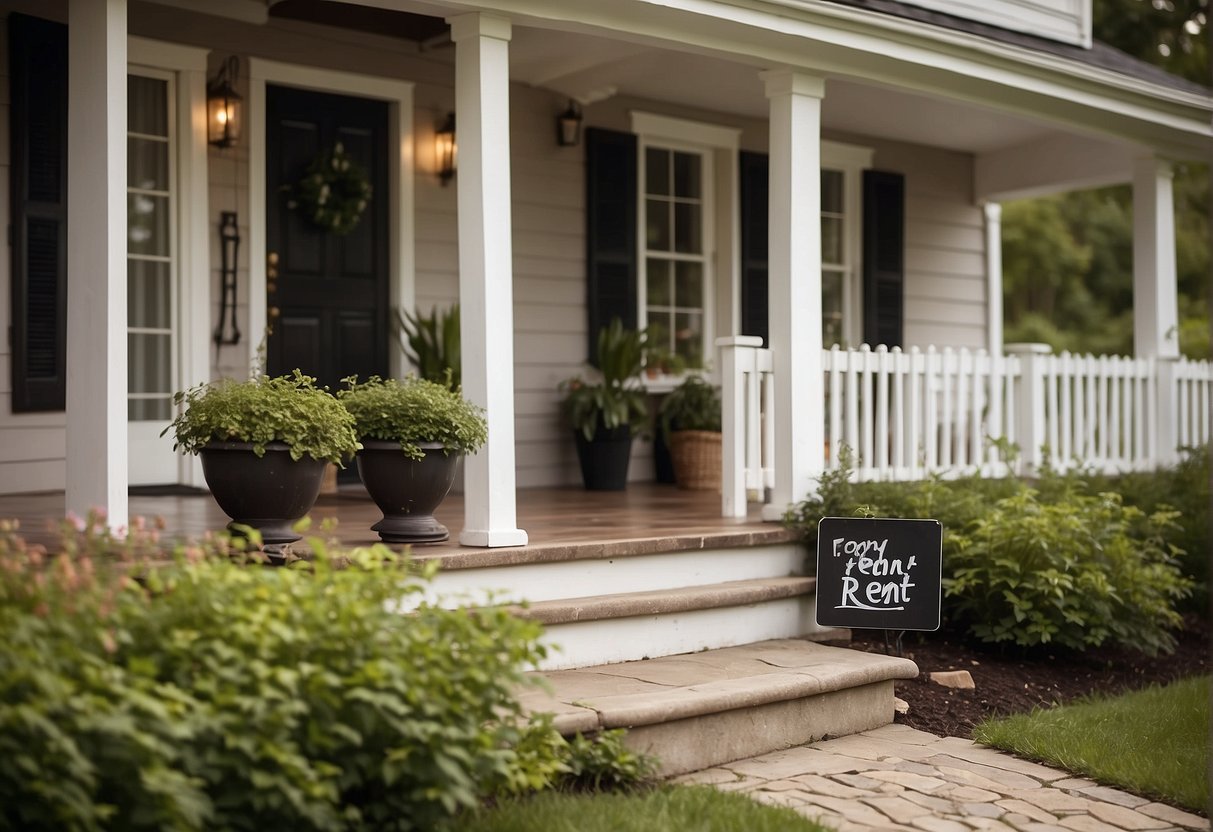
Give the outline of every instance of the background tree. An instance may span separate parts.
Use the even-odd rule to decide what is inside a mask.
[[[1122,354],[1132,353],[1132,203],[1130,186],[1124,185],[1005,204],[1003,218],[1005,340],[1049,342],[1056,350]],[[1094,0],[1094,38],[1193,82],[1209,86],[1208,0]],[[1210,357],[1209,314],[1210,253],[1208,165],[1177,163],[1174,182],[1181,351],[1191,357]]]

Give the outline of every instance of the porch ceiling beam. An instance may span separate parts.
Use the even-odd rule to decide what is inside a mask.
[[[1079,136],[1057,134],[1011,147],[978,155],[975,161],[975,200],[979,202],[1030,198],[1063,192],[1129,182],[1133,176],[1135,155],[1140,152],[1126,145],[1118,145]]]
[[[462,374],[463,394],[487,411],[488,441],[483,450],[465,459],[465,523],[459,539],[462,545],[488,547],[520,546],[527,544],[527,532],[517,528],[516,507],[513,357],[513,329],[508,44],[512,30],[508,18],[469,13],[449,20],[456,49],[456,115],[459,167],[457,178]]]
[[[68,167],[67,326],[66,509],[82,516],[94,508],[104,509],[114,527],[128,523],[126,183],[127,179],[127,0],[71,0],[69,4]]]
[[[780,449],[775,461],[775,480],[771,501],[764,509],[764,519],[779,520],[791,503],[804,499],[815,487],[814,480],[824,468],[824,421],[819,414],[824,395],[822,368],[821,244],[820,221],[821,106],[825,83],[821,78],[785,69],[762,73],[770,103],[769,234],[768,274],[770,347],[773,353],[775,447]]]
[[[1060,127],[1108,133],[1152,147],[1170,156],[1204,158],[1213,135],[1213,97],[1154,84],[1100,67],[957,31],[833,3],[801,0],[611,0],[441,0],[442,9],[494,10],[521,24],[549,29],[579,32],[723,58],[755,66],[786,66],[807,72],[853,78],[946,97],[1017,114],[1049,119]],[[404,7],[402,0],[356,0],[366,5]]]

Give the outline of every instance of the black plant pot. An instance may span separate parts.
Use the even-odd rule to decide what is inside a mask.
[[[429,543],[446,541],[450,531],[433,517],[433,513],[450,491],[460,455],[443,453],[441,443],[420,443],[426,455],[420,460],[412,460],[404,454],[398,442],[369,439],[362,439],[363,448],[356,455],[359,475],[368,492],[384,515],[383,519],[371,527],[383,541],[390,543]]]
[[[581,431],[575,430],[574,435],[585,488],[589,490],[606,491],[620,491],[626,488],[632,441],[631,429],[626,425],[611,429],[599,425],[592,440],[587,441]]]
[[[212,441],[202,449],[200,455],[204,476],[213,496],[220,507],[232,520],[227,529],[239,534],[241,525],[258,529],[264,544],[283,544],[297,542],[301,537],[291,527],[311,510],[318,496],[327,462],[306,456],[296,461],[291,459],[288,446],[281,442],[270,442],[261,458],[254,454],[251,443],[220,441]]]

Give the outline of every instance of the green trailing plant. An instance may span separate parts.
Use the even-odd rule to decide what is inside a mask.
[[[292,458],[297,460],[305,456],[341,464],[359,448],[353,418],[328,391],[315,386],[315,380],[296,369],[291,375],[276,377],[262,375],[240,382],[228,379],[202,384],[174,396],[174,403],[180,410],[177,417],[162,434],[172,431],[175,438],[174,448],[194,455],[211,441],[249,442],[257,456],[264,455],[267,444],[277,441],[288,444]]]
[[[711,384],[698,375],[689,375],[663,399],[659,413],[663,432],[667,436],[674,431],[685,430],[720,431],[722,411],[719,388]]]
[[[435,307],[428,316],[397,309],[397,320],[402,346],[421,378],[446,385],[455,391],[461,386],[461,343],[460,308],[458,304],[454,304],[442,313]]]
[[[648,416],[647,398],[639,379],[643,370],[647,339],[644,332],[626,329],[616,317],[598,333],[595,361],[600,380],[592,382],[577,376],[561,383],[560,388],[564,393],[563,408],[569,424],[590,442],[600,427],[610,430],[626,426],[633,436],[642,433]]]
[[[412,459],[424,458],[420,443],[441,443],[445,453],[468,454],[479,450],[487,439],[487,428],[482,409],[464,399],[459,391],[433,381],[411,377],[402,381],[373,377],[359,384],[355,376],[344,380],[348,387],[338,392],[338,399],[353,417],[356,432],[360,438],[399,442],[404,453]]]
[[[566,769],[567,746],[544,720],[525,720],[516,697],[526,667],[543,658],[539,625],[497,608],[442,610],[422,601],[426,577],[384,546],[340,551],[313,537],[314,560],[272,570],[240,561],[240,551],[219,538],[178,547],[166,560],[154,531],[138,521],[120,538],[96,517],[69,528],[57,557],[22,541],[11,522],[0,525],[0,790],[0,830],[258,830],[444,829],[461,813],[489,800],[552,786]]]

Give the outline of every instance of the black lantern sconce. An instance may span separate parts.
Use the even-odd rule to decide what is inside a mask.
[[[214,79],[208,84],[207,101],[208,127],[208,143],[221,148],[231,147],[239,138],[242,121],[242,97],[235,92],[234,87],[238,80],[239,62],[237,56],[231,56],[220,68]]]
[[[580,107],[570,98],[568,109],[557,118],[557,137],[559,145],[570,147],[580,144],[583,118]]]
[[[445,186],[456,173],[457,151],[455,129],[455,113],[449,113],[443,125],[435,131],[435,159],[437,170],[441,183]]]

